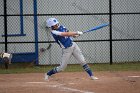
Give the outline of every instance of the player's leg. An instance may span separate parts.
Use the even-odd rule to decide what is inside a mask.
[[[66,48],[68,49],[62,49],[62,63],[61,61],[60,66],[56,67],[49,71],[48,70],[47,77],[45,74],[45,79],[48,79],[48,76],[50,76],[59,72],[64,71],[64,70],[67,66],[67,63],[70,58],[72,54],[71,48]]]
[[[80,49],[76,43],[73,45],[75,45],[74,52],[73,50],[73,55],[82,66],[83,68],[88,74],[91,78],[92,79],[96,79],[98,78],[94,77],[93,73],[89,66],[86,62],[81,50]]]

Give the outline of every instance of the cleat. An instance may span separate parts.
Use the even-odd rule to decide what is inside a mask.
[[[48,80],[49,78],[49,77],[45,72],[45,80]]]
[[[92,81],[93,80],[95,80],[100,79],[94,76],[91,76]]]

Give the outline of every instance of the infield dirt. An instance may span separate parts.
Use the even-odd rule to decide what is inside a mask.
[[[49,81],[45,81],[44,78],[44,73],[33,73],[15,74],[0,74],[0,93],[140,93],[140,72],[138,71],[132,71],[114,72],[103,71],[99,71],[94,73],[99,79],[100,80],[91,80],[88,75],[84,72],[64,72],[56,74],[49,78]]]

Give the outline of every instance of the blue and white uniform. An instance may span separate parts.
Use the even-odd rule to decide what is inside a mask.
[[[72,38],[67,36],[63,37],[65,36],[60,36],[61,32],[68,32],[68,30],[63,26],[58,26],[60,27],[56,30],[54,30],[51,32],[53,37],[54,37],[55,41],[59,44],[61,48],[67,48],[71,46],[72,46],[72,42],[73,42]]]
[[[47,27],[51,28],[52,32],[51,30],[51,33],[53,37],[57,43],[62,49],[62,61],[60,62],[60,66],[56,67],[49,71],[45,74],[45,80],[47,80],[49,76],[53,75],[54,74],[64,70],[67,66],[69,60],[72,55],[76,58],[77,61],[81,64],[83,68],[88,74],[92,79],[96,79],[98,78],[94,77],[92,72],[90,68],[86,62],[82,53],[80,49],[76,43],[74,42],[73,41],[71,37],[69,36],[62,36],[62,34],[60,33],[67,32],[69,31],[63,26],[60,26],[58,25],[59,23],[57,19],[55,18],[49,18],[47,21],[46,19]],[[79,34],[81,33],[79,32],[78,32]],[[57,30],[54,30],[55,29]]]
[[[60,65],[60,66],[57,67],[48,72],[47,75],[51,76],[51,75],[59,72],[64,70],[67,66],[69,60],[72,55],[75,57],[78,62],[82,65],[84,69],[89,75],[89,76],[93,76],[92,71],[91,71],[89,66],[87,64],[81,51],[77,44],[74,42],[73,41],[71,37],[65,36],[61,36],[61,33],[64,32],[68,32],[68,30],[63,26],[58,26],[60,27],[56,30],[53,30],[51,33],[55,40],[59,45],[62,49],[62,61]]]

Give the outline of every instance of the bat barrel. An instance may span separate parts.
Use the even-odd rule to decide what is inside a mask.
[[[96,26],[89,30],[85,31],[82,32],[85,33],[93,31],[100,29],[109,25],[109,23],[106,23]]]

